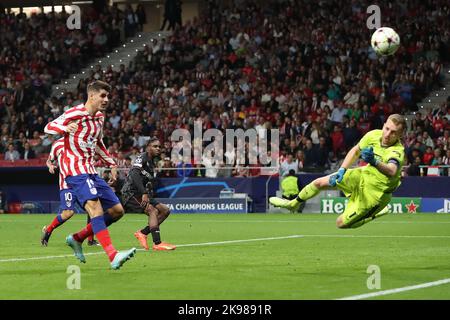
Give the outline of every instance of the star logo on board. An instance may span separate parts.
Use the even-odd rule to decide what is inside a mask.
[[[408,209],[408,213],[416,213],[419,206],[415,204],[413,200],[410,200],[412,201],[408,204],[404,206]]]

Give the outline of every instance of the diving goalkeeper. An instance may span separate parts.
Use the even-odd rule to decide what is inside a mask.
[[[336,223],[338,228],[356,228],[387,213],[386,205],[390,202],[393,193],[400,185],[401,168],[404,161],[404,148],[401,142],[401,138],[406,126],[405,118],[397,113],[389,116],[382,129],[369,131],[347,154],[340,168],[336,173],[316,179],[302,189],[296,198],[291,201],[272,196],[268,201],[275,206],[295,211],[301,203],[317,195],[321,190],[337,188],[341,190],[349,200],[343,214],[338,217]],[[369,165],[351,169],[348,168],[360,157]]]

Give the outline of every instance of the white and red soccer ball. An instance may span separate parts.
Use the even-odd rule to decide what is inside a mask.
[[[387,55],[392,55],[396,52],[400,45],[400,37],[394,29],[387,27],[381,27],[376,30],[373,34],[371,38],[371,45],[372,47],[378,55],[386,56]]]

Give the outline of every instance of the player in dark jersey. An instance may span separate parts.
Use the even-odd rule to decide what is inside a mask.
[[[156,180],[156,176],[154,158],[159,156],[161,145],[158,138],[154,137],[149,140],[146,148],[146,152],[140,154],[135,160],[128,174],[121,191],[122,197],[122,202],[126,212],[130,212],[145,213],[148,217],[148,225],[142,229],[135,232],[134,235],[145,249],[150,250],[147,241],[147,236],[151,233],[153,240],[153,250],[173,250],[176,248],[174,245],[161,241],[160,232],[159,228],[165,219],[169,216],[170,212],[169,208],[165,205],[156,201],[153,197],[153,191]]]

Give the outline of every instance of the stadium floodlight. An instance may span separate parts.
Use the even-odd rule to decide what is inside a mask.
[[[101,60],[99,60],[98,63],[101,63]]]
[[[126,55],[129,57],[130,57],[130,54]]]
[[[439,96],[439,94],[436,94],[436,96]]]
[[[118,53],[118,50],[115,50],[116,53]]]
[[[73,79],[76,79],[76,76],[73,76]]]
[[[429,102],[431,102],[430,98],[428,101]]]
[[[109,54],[108,56],[107,54],[107,58],[110,58]]]
[[[126,46],[124,43],[123,45],[124,49]]]
[[[59,87],[57,85],[56,90],[59,90]]]
[[[137,36],[140,38],[143,36],[140,34]]]
[[[130,42],[133,43],[134,41],[132,38]]]
[[[67,81],[65,81],[65,84],[67,84]]]
[[[159,32],[158,36],[161,37],[161,34]],[[450,72],[450,71],[449,70],[449,72]]]

